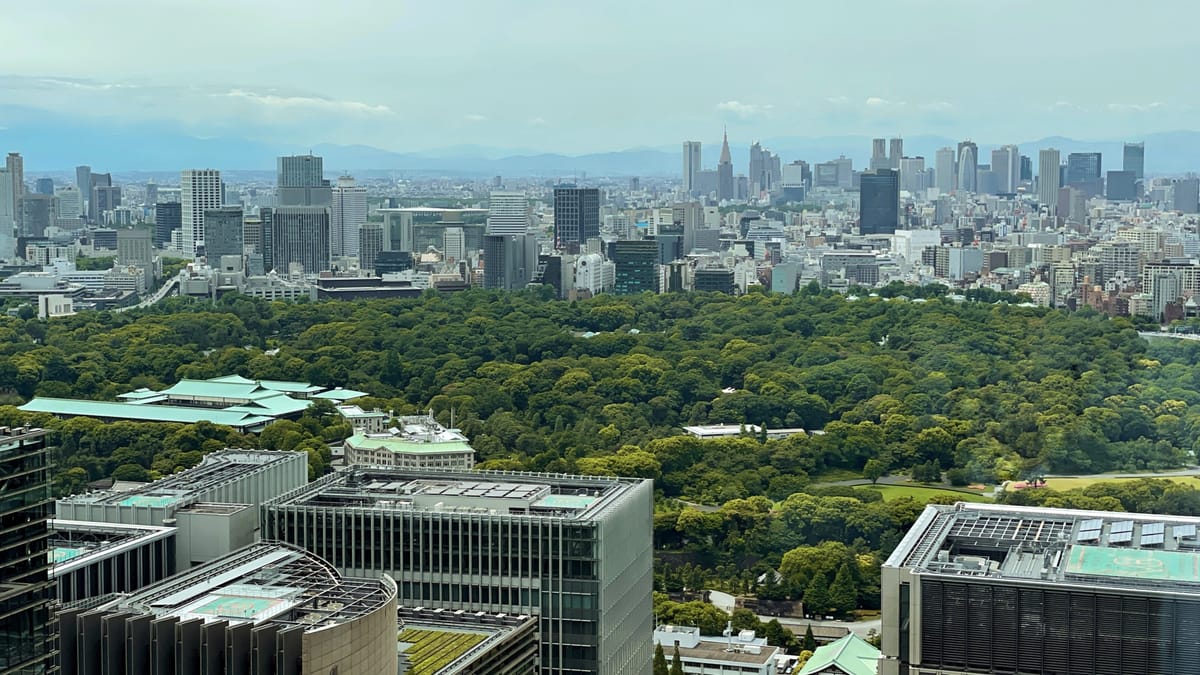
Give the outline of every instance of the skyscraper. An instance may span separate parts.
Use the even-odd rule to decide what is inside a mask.
[[[522,234],[488,234],[484,236],[484,287],[492,289],[518,290],[526,287],[532,279],[538,263],[536,240],[533,236]]]
[[[958,143],[958,167],[957,189],[966,192],[972,193],[977,192],[978,150],[977,145],[970,140]]]
[[[587,239],[599,237],[599,190],[595,188],[580,188],[572,184],[565,184],[554,187],[554,198],[555,248],[560,250],[571,249],[577,250]]]
[[[55,587],[50,578],[49,520],[54,508],[50,488],[50,455],[45,443],[45,433],[42,429],[0,427],[0,475],[4,476],[4,507],[0,512],[0,618],[0,673],[18,675],[51,672],[55,638],[50,605],[55,596]]]
[[[51,195],[55,194],[55,186],[52,178],[37,178],[35,185],[35,190],[36,194]]]
[[[57,214],[59,218],[70,219],[77,219],[82,210],[82,195],[78,189],[72,185],[55,186],[54,193],[58,201]]]
[[[87,211],[89,221],[95,222],[99,222],[103,212],[97,210],[96,188],[113,187],[111,173],[89,173],[89,185],[87,189],[88,206]]]
[[[1070,153],[1067,157],[1067,185],[1077,187],[1089,185],[1100,178],[1100,153]]]
[[[698,141],[685,141],[683,144],[683,165],[682,169],[683,185],[684,192],[692,193],[698,191],[698,183],[697,176],[701,170],[701,152],[702,144]]]
[[[329,269],[330,258],[329,247],[329,208],[321,206],[289,206],[275,208],[272,215],[271,241],[273,269],[286,273],[291,263],[299,263],[307,274],[314,274]]]
[[[1186,214],[1195,214],[1200,212],[1200,179],[1195,178],[1176,180],[1173,190],[1173,210]]]
[[[900,163],[903,158],[903,138],[892,138],[889,142],[888,168],[899,171],[900,167]]]
[[[85,216],[89,213],[86,202],[90,200],[92,183],[91,174],[91,167],[87,165],[80,165],[76,167],[76,186],[80,193],[83,200],[82,207],[79,216]]]
[[[122,204],[122,191],[120,186],[106,185],[102,185],[94,187],[92,198],[94,202],[92,206],[95,214],[95,222],[103,222],[105,218],[105,214],[114,210]]]
[[[244,214],[241,206],[222,206],[204,211],[204,249],[208,264],[212,267],[218,267],[222,256],[242,256],[244,252]]]
[[[894,234],[899,222],[899,172],[889,169],[879,169],[878,171],[862,173],[860,185],[860,234]]]
[[[23,164],[23,158],[19,153],[11,152],[7,154],[6,163],[6,168],[9,173],[12,184],[13,195],[15,200],[19,200],[25,192]]]
[[[182,219],[181,202],[165,202],[155,206],[155,232],[153,242],[155,246],[162,248],[167,246],[172,240],[172,233],[182,227]]]
[[[868,166],[868,170],[873,171],[885,168],[889,168],[889,164],[887,154],[887,138],[874,138],[872,141],[872,154]]]
[[[992,151],[991,169],[997,180],[997,192],[1004,194],[1011,194],[1016,192],[1016,188],[1020,183],[1020,156],[1018,147],[1014,145],[1006,145]]]
[[[947,194],[955,190],[957,183],[956,156],[954,148],[948,147],[943,147],[936,152],[935,159],[935,176],[936,186],[941,193]]]
[[[7,169],[0,169],[0,236],[12,236],[16,225],[17,211],[18,206],[16,197],[13,193],[13,183]],[[5,257],[1,253],[0,257]]]
[[[1123,171],[1133,171],[1136,180],[1140,181],[1144,179],[1144,142],[1138,142],[1134,143],[1125,143],[1123,149]]]
[[[492,191],[489,196],[489,205],[485,234],[496,235],[523,235],[528,231],[530,222],[530,207],[526,193],[522,191]]]
[[[282,156],[277,159],[277,193],[276,205],[281,206],[330,206],[332,199],[332,189],[329,182],[323,178],[323,158],[312,155],[298,155],[296,156]]]
[[[366,223],[359,227],[359,249],[358,253],[360,270],[374,270],[377,257],[384,248],[384,235],[382,223]]]
[[[755,140],[750,147],[749,153],[748,172],[748,177],[750,185],[750,191],[755,194],[765,188],[764,187],[769,181],[766,175],[765,170],[764,152],[760,143]]]
[[[330,250],[332,256],[354,256],[359,254],[359,231],[362,225],[366,223],[368,218],[367,189],[361,186],[356,186],[354,178],[349,176],[343,176],[338,179],[337,186],[332,189],[331,202],[330,234],[331,238]]]
[[[732,200],[736,196],[731,155],[726,131],[723,138],[723,143],[717,170],[718,175],[717,196],[719,201]]]
[[[1060,152],[1056,149],[1051,148],[1039,150],[1038,196],[1038,202],[1049,210],[1049,214],[1053,216],[1057,214],[1058,193],[1060,185]]]
[[[197,246],[204,242],[204,215],[207,210],[222,207],[221,199],[222,185],[219,171],[212,169],[190,169],[182,172],[181,181],[182,252],[189,256],[195,256]]]

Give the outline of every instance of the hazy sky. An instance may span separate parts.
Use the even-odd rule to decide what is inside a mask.
[[[1061,135],[1087,139],[1134,137],[1157,131],[1194,128],[1200,90],[1190,84],[1200,40],[1195,33],[1200,6],[1190,0],[1144,3],[1110,0],[619,0],[424,0],[59,0],[26,3],[0,21],[0,126],[19,128],[23,116],[49,112],[89,122],[107,120],[180,127],[200,136],[231,135],[292,143],[360,143],[401,151],[471,144],[565,152],[581,152],[676,144],[685,138],[712,139],[724,124],[737,139],[854,134],[935,134],[998,143]]]

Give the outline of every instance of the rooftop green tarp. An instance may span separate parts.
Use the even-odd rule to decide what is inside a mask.
[[[205,421],[215,424],[241,428],[263,425],[274,419],[270,417],[246,412],[175,406],[147,405],[119,402],[37,397],[18,408],[27,412],[35,412],[66,416],[75,416],[143,421],[172,422],[187,424]]]
[[[1200,557],[1197,553],[1148,549],[1133,549],[1076,545],[1071,550],[1067,559],[1066,570],[1068,574],[1157,580],[1192,583],[1200,583]]]
[[[880,651],[864,640],[853,633],[849,634],[831,643],[818,647],[803,668],[799,671],[798,675],[808,675],[821,672],[834,667],[847,675],[876,675]]]

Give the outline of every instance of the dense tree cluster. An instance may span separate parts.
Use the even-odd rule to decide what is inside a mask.
[[[543,291],[504,293],[479,290],[405,300],[340,303],[271,303],[231,294],[212,304],[170,299],[148,309],[119,314],[86,312],[48,322],[24,317],[0,317],[0,404],[17,405],[35,395],[109,399],[136,387],[162,388],[180,379],[239,374],[250,378],[299,380],[372,392],[362,405],[405,414],[429,408],[444,422],[454,421],[470,438],[484,467],[652,477],[661,493],[655,539],[665,554],[658,587],[690,586],[688,576],[783,598],[802,599],[822,614],[873,604],[880,551],[888,551],[921,508],[909,499],[882,503],[864,491],[816,489],[813,480],[839,470],[875,479],[895,472],[965,484],[1044,474],[1168,468],[1193,460],[1200,433],[1200,344],[1182,341],[1148,347],[1131,323],[1085,310],[1071,314],[1005,302],[1006,296],[980,292],[964,300],[937,288],[888,287],[875,296],[844,298],[810,286],[793,295],[651,294],[560,303]],[[32,420],[52,428],[59,446],[60,492],[104,476],[144,479],[192,465],[207,451],[230,444],[308,450],[314,475],[326,470],[329,444],[350,432],[333,412],[319,407],[297,422],[278,422],[257,438],[206,425],[96,424],[87,420]],[[680,435],[680,425],[709,423],[760,425],[766,432],[705,441]],[[1035,503],[1094,504],[1135,508],[1119,496],[1084,492],[1079,495],[1013,497]],[[1193,512],[1193,494],[1162,487],[1153,508]],[[824,432],[768,440],[766,431],[788,427]],[[0,425],[24,419],[17,409],[0,405]],[[720,505],[713,513],[687,504]]]

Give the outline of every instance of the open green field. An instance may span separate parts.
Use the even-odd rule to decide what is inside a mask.
[[[960,501],[973,502],[991,502],[992,500],[979,494],[931,487],[900,485],[866,485],[856,487],[856,489],[873,490],[882,493],[884,501],[905,497],[911,497],[918,502],[927,502],[934,497],[943,496],[950,496]]]
[[[1154,478],[1168,480],[1200,488],[1200,478],[1189,476],[1159,476],[1151,473],[1134,478],[1117,478],[1100,475],[1082,477],[1062,478],[1046,478],[1046,488],[1061,491],[1084,487],[1103,482],[1124,482],[1146,478]]]

